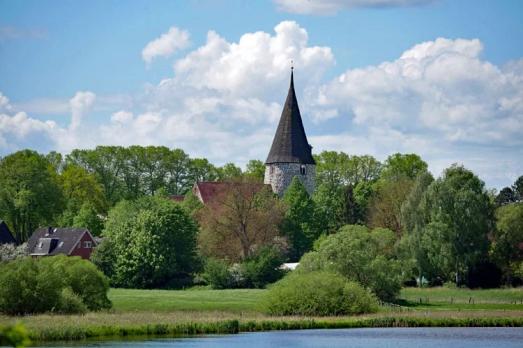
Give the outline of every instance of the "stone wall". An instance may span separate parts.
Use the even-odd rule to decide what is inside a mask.
[[[291,183],[294,176],[298,177],[304,185],[310,195],[313,193],[315,188],[315,165],[311,164],[305,164],[305,175],[302,175],[300,171],[302,164],[296,163],[274,163],[266,166],[264,182],[266,184],[270,184],[274,192],[281,196],[283,195],[286,189]]]

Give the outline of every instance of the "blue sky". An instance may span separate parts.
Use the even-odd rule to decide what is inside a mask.
[[[295,60],[297,91],[307,132],[316,152],[331,149],[356,154],[369,153],[382,160],[393,151],[420,153],[436,176],[451,163],[461,163],[478,173],[488,186],[499,188],[512,183],[516,177],[523,174],[523,15],[523,1],[330,0],[220,1],[197,1],[0,1],[0,155],[28,147],[44,152],[55,150],[67,152],[76,147],[92,147],[98,144],[149,144],[183,148],[192,155],[207,157],[217,164],[228,162],[243,164],[250,158],[265,159],[286,92],[290,59]],[[146,46],[164,35],[164,39],[156,42],[144,56]]]

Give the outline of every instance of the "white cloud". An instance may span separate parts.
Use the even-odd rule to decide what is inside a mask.
[[[508,68],[502,69],[480,58],[482,43],[478,40],[452,40],[440,38],[434,41],[422,43],[408,50],[397,60],[361,69],[348,70],[336,79],[321,87],[313,104],[318,107],[332,109],[336,105],[339,115],[350,115],[356,125],[379,126],[413,132],[417,131],[441,137],[447,141],[477,144],[497,144],[509,146],[523,146],[523,115],[522,111],[523,95],[523,75],[518,71]]]
[[[189,46],[189,33],[174,26],[169,29],[169,31],[163,34],[158,38],[148,43],[147,44],[142,51],[142,58],[148,65],[157,57],[167,57],[175,53],[176,51],[184,49]]]
[[[363,68],[349,70],[327,82],[323,73],[335,63],[330,47],[308,45],[308,32],[295,22],[285,21],[276,26],[273,33],[262,32],[246,33],[236,42],[230,42],[214,32],[209,32],[205,43],[174,62],[174,76],[165,78],[156,85],[148,84],[141,93],[133,97],[118,97],[96,96],[91,92],[79,92],[70,100],[71,120],[69,127],[60,127],[52,122],[31,118],[19,109],[0,112],[0,153],[28,146],[43,151],[51,149],[67,152],[74,148],[86,148],[98,145],[162,145],[182,148],[192,156],[205,157],[219,165],[231,161],[241,165],[251,158],[265,159],[272,141],[289,82],[290,59],[294,60],[296,69],[295,82],[307,133],[316,153],[325,150],[338,150],[353,154],[371,154],[382,160],[392,152],[419,153],[436,176],[454,162],[461,163],[473,170],[490,186],[503,187],[523,173],[523,82],[523,58],[499,67],[481,58],[482,44],[478,39],[438,39],[418,44],[407,50],[395,60]],[[94,122],[82,122],[88,111],[107,110],[105,119]],[[0,111],[10,105],[8,99],[0,94]]]
[[[426,4],[436,1],[434,0],[274,0],[279,10],[290,13],[319,15],[332,14],[336,13],[344,9],[357,8],[380,7],[396,7],[413,6]]]
[[[257,96],[281,100],[281,92],[277,92],[287,83],[290,65],[293,60],[302,85],[307,85],[318,81],[324,71],[334,63],[334,58],[330,47],[308,46],[308,33],[294,21],[283,21],[274,28],[275,35],[260,31],[253,33],[244,34],[237,43],[230,43],[213,31],[209,31],[206,43],[183,58],[175,62],[174,67],[176,80],[185,85],[200,89],[205,88],[236,96]]]
[[[88,91],[81,91],[76,93],[74,97],[70,100],[71,116],[71,122],[69,128],[72,131],[76,130],[80,125],[83,117],[91,108],[97,96],[93,93]]]

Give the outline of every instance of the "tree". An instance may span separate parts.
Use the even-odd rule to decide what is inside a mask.
[[[433,274],[430,270],[430,263],[427,257],[427,252],[425,244],[423,242],[423,236],[425,232],[425,228],[428,222],[428,218],[423,210],[421,206],[426,190],[434,180],[433,176],[428,172],[419,174],[410,192],[406,199],[401,206],[401,218],[403,230],[411,255],[415,261],[420,287],[422,284],[422,278]]]
[[[368,225],[373,228],[378,227],[382,227],[390,229],[395,232],[400,237],[403,229],[401,215],[401,207],[408,195],[413,185],[413,180],[407,177],[399,177],[393,181],[381,181],[377,187],[379,187],[372,197],[370,202],[368,214]]]
[[[223,167],[219,168],[218,167],[218,172],[219,180],[231,180],[240,178],[242,175],[242,170],[233,163],[226,163]]]
[[[493,259],[503,272],[507,281],[510,282],[516,270],[523,261],[523,251],[520,246],[523,245],[523,203],[516,203],[499,207],[496,211],[497,222],[490,251]]]
[[[469,268],[486,256],[488,245],[488,234],[494,229],[494,218],[493,209],[483,182],[470,171],[461,166],[455,165],[445,170],[444,175],[429,186],[423,198],[423,214],[428,217],[423,240],[427,247],[428,257],[432,265],[438,269],[447,277],[454,273],[456,284],[460,284]]]
[[[210,163],[207,159],[201,158],[190,159],[189,168],[189,176],[192,184],[196,182],[209,181],[214,181],[218,179],[218,171],[215,166]]]
[[[265,165],[262,161],[258,160],[250,160],[247,164],[245,174],[246,176],[254,181],[258,181],[263,182],[265,174]]]
[[[126,186],[123,179],[128,156],[125,149],[119,146],[98,146],[93,150],[73,150],[70,154],[66,156],[66,164],[75,164],[82,167],[96,176],[97,181],[102,185],[106,197],[111,205],[119,201],[124,195]],[[132,185],[129,183],[136,181],[127,177],[127,188]]]
[[[496,205],[499,206],[515,202],[517,201],[517,196],[513,189],[509,187],[504,187],[499,193],[496,197],[495,200]]]
[[[179,149],[175,149],[170,152],[166,161],[166,169],[168,173],[168,192],[175,195],[182,195],[190,191],[191,187],[191,183],[189,175],[189,167],[190,161],[189,157],[183,150]]]
[[[291,183],[284,194],[283,199],[287,207],[285,217],[282,224],[281,230],[283,235],[287,237],[289,244],[289,259],[293,261],[298,261],[303,254],[311,249],[313,243],[320,235],[324,227],[319,220],[319,218],[314,201],[311,199],[304,186],[298,178],[294,177]]]
[[[389,156],[385,162],[381,174],[381,179],[386,180],[393,181],[404,177],[409,178],[413,180],[420,174],[427,171],[428,165],[418,155],[414,154],[404,154],[396,153]]]
[[[99,236],[103,229],[103,220],[95,208],[90,202],[85,202],[78,211],[76,215],[72,218],[72,222],[71,227],[77,227],[86,228],[95,236]]]
[[[139,198],[135,201],[120,201],[110,212],[102,235],[110,241],[110,249],[114,254],[114,272],[111,278],[112,283],[117,286],[128,287],[149,288],[165,286],[179,277],[186,277],[197,268],[196,242],[197,228],[194,222],[184,210],[177,204],[165,198],[155,196]]]
[[[333,185],[327,183],[323,183],[317,186],[313,194],[313,200],[316,206],[317,215],[325,222],[324,228],[326,233],[335,233],[344,223],[344,208],[345,210],[343,193],[344,189],[343,186]]]
[[[346,225],[337,233],[329,236],[323,240],[315,251],[305,254],[301,260],[298,270],[302,272],[319,271],[329,271],[338,273],[369,288],[380,298],[387,301],[393,300],[399,294],[404,276],[402,272],[402,263],[394,257],[394,246],[396,239],[392,231],[385,229],[377,229],[370,231],[365,226],[355,225]]]
[[[7,156],[0,160],[0,214],[13,230],[20,242],[24,242],[37,227],[43,225],[51,225],[63,209],[63,198],[56,173],[53,167],[44,156],[30,150],[23,150]]]
[[[68,165],[63,171],[59,178],[65,200],[67,204],[67,208],[74,213],[79,211],[82,206],[87,203],[91,205],[98,213],[105,213],[107,209],[107,203],[102,185],[97,181],[95,176],[91,174],[81,167],[76,165]]]
[[[521,201],[523,201],[523,175],[516,180],[512,187],[513,191],[514,191],[516,200]]]
[[[366,155],[362,156],[350,156],[343,152],[325,151],[314,157],[317,164],[317,179],[318,185],[325,183],[332,185],[355,185],[360,182],[376,181],[381,170],[381,164],[374,157]]]
[[[199,236],[200,249],[205,256],[226,259],[233,261],[243,260],[255,254],[256,250],[264,246],[278,243],[279,232],[278,227],[283,217],[284,209],[280,201],[274,195],[270,189],[263,185],[247,181],[236,181],[230,183],[227,190],[217,194],[214,200],[201,209],[197,214],[201,229]]]

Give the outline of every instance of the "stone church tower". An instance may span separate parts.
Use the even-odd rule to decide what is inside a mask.
[[[282,196],[294,177],[299,177],[310,195],[315,190],[315,162],[311,152],[312,147],[308,142],[303,125],[294,88],[293,73],[293,68],[291,68],[291,78],[289,90],[274,139],[269,154],[265,163],[266,165],[264,183],[271,185],[274,192]]]

